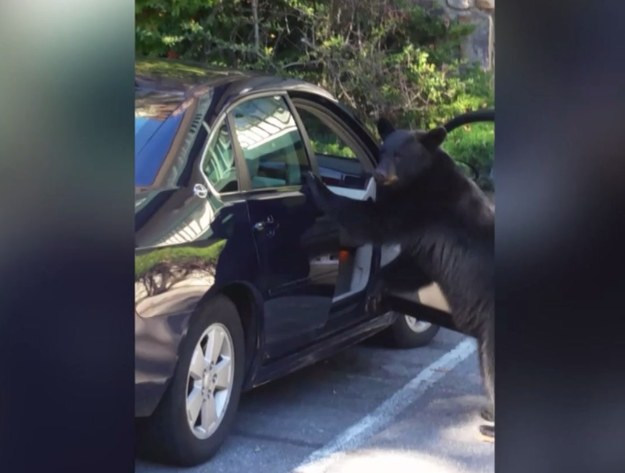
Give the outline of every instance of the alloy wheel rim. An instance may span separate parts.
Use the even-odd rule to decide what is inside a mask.
[[[213,323],[205,330],[195,346],[187,376],[187,386],[185,402],[187,421],[193,435],[199,439],[207,439],[216,431],[223,419],[231,396],[234,379],[234,350],[232,338],[227,328],[219,323]]]

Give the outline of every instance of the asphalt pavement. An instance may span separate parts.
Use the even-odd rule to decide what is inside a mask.
[[[475,341],[442,328],[435,339],[426,347],[409,350],[393,350],[368,343],[355,346],[329,359],[244,394],[241,401],[235,429],[211,461],[194,468],[175,468],[137,460],[136,473],[237,473],[241,472],[268,473],[361,473],[387,471],[395,473],[413,472],[432,473],[490,473],[494,471],[494,444],[483,441],[477,429],[481,422],[479,411],[485,402],[480,380]]]

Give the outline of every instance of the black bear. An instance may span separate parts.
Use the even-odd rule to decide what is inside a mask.
[[[482,417],[494,423],[494,208],[484,194],[460,169],[440,147],[448,132],[443,126],[427,131],[395,130],[388,120],[382,119],[378,121],[378,130],[383,141],[380,151],[379,162],[373,175],[378,187],[376,201],[358,201],[333,194],[312,172],[306,175],[307,187],[317,205],[338,222],[352,239],[362,244],[369,242],[377,244],[398,243],[402,246],[400,255],[377,275],[372,301],[379,300],[384,290],[413,290],[434,281],[440,286],[448,301],[452,314],[453,323],[460,331],[477,339],[482,378],[490,406],[482,411]],[[479,430],[488,438],[494,438],[494,426],[482,425]]]

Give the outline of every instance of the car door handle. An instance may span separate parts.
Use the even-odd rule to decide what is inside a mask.
[[[266,219],[262,221],[256,222],[253,226],[255,230],[260,232],[266,230],[269,226],[273,226],[275,224],[275,228],[276,228],[280,225],[276,224],[275,223],[275,221],[272,215],[269,215]]]

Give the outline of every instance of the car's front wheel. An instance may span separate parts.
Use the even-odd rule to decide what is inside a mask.
[[[439,326],[428,322],[419,320],[409,315],[399,314],[396,321],[389,327],[381,333],[381,338],[385,341],[387,345],[397,348],[415,348],[427,345],[435,337],[439,330]]]
[[[179,351],[179,358],[172,380],[155,412],[145,423],[140,432],[140,444],[145,455],[157,461],[185,466],[197,465],[210,459],[222,444],[231,429],[236,413],[240,396],[244,371],[244,334],[236,307],[226,296],[217,296],[208,302],[200,313],[193,318]]]

